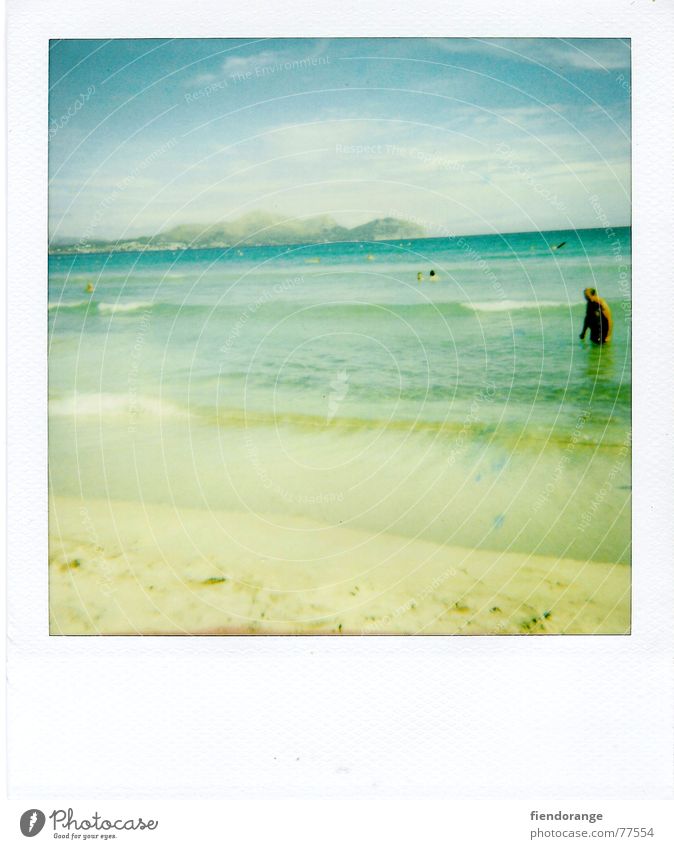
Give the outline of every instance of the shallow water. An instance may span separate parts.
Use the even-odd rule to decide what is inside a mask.
[[[622,228],[609,236],[603,230],[371,243],[51,257],[49,301],[50,483],[53,494],[171,503],[208,509],[242,509],[275,516],[306,515],[332,525],[341,524],[476,547],[520,550],[615,562],[629,561],[631,375],[630,348],[630,231]],[[602,349],[580,341],[586,286],[594,286],[612,307],[615,324],[613,342]]]

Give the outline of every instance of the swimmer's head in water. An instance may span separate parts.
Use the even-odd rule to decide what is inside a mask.
[[[433,270],[430,271],[430,275],[431,277],[435,276],[436,272]]]
[[[586,288],[584,291],[584,295],[587,301],[591,301],[597,299],[597,294],[596,289],[592,288]]]

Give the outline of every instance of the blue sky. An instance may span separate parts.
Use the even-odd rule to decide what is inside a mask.
[[[327,213],[346,226],[385,216],[408,217],[424,224],[430,234],[504,232],[629,224],[630,216],[630,41],[615,39],[171,39],[165,40],[61,40],[50,44],[50,233],[52,237],[124,238],[155,233],[178,224],[215,222],[262,210],[293,218]]]

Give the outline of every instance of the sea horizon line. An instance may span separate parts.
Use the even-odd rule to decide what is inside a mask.
[[[524,236],[529,234],[540,235],[551,233],[576,233],[605,230],[620,230],[631,229],[631,223],[610,226],[554,228],[545,230],[532,230],[484,233],[458,233],[450,235],[425,236],[421,237],[402,237],[379,239],[359,239],[278,243],[262,243],[250,244],[241,242],[227,245],[201,246],[186,245],[173,247],[162,245],[146,245],[135,248],[115,247],[115,243],[111,242],[109,247],[102,246],[98,249],[70,249],[76,246],[65,244],[62,248],[52,249],[48,247],[48,256],[71,255],[103,255],[115,253],[143,253],[147,252],[158,253],[162,252],[173,253],[189,251],[217,251],[242,250],[256,248],[322,247],[326,245],[355,244],[398,244],[402,242],[421,242],[475,238]],[[117,244],[122,245],[129,242],[133,243],[138,239],[131,238],[124,240],[118,240]]]

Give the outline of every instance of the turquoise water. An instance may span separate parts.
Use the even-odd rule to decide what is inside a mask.
[[[631,372],[630,351],[630,230],[626,228],[404,241],[50,257],[49,274],[50,473],[52,493],[178,504],[209,509],[243,509],[276,516],[305,515],[329,524],[352,525],[457,544],[626,562],[629,558]],[[611,306],[616,327],[611,345],[599,348],[578,339],[585,310],[582,289],[593,285]]]

